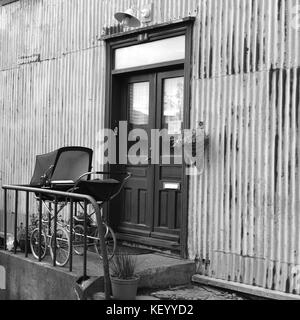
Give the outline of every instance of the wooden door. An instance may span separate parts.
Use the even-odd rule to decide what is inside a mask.
[[[154,211],[154,222],[151,236],[157,238],[179,243],[180,241],[180,229],[182,209],[182,164],[179,163],[182,161],[182,156],[175,151],[176,136],[180,135],[183,128],[184,100],[183,94],[184,90],[184,83],[183,70],[177,71],[157,73],[157,88],[156,97],[157,101],[156,108],[156,128],[163,129],[167,131],[168,136],[167,140],[170,152],[165,154],[162,147],[163,143],[160,140],[160,159],[159,164],[155,165]]]
[[[175,162],[179,160],[174,153],[174,136],[180,133],[183,127],[184,99],[183,95],[184,89],[184,83],[183,70],[162,72],[126,77],[122,79],[120,94],[121,115],[119,120],[128,120],[128,134],[134,129],[143,129],[148,135],[148,160],[144,163],[134,164],[128,164],[122,167],[133,174],[131,178],[125,186],[119,202],[120,217],[117,228],[120,234],[133,240],[135,239],[145,244],[156,245],[160,247],[171,247],[175,250],[180,250],[180,233],[182,198],[182,165]],[[165,129],[170,139],[170,148],[169,163],[164,165],[164,155],[162,151],[162,138],[151,145],[151,129]],[[127,143],[128,151],[139,139]],[[157,158],[155,153],[159,152],[159,162],[152,163]]]
[[[131,178],[125,186],[122,193],[121,206],[121,218],[119,222],[118,229],[120,232],[132,235],[136,235],[146,237],[150,237],[153,225],[153,202],[154,168],[148,159],[146,164],[132,164],[128,160],[129,164],[125,165],[124,169],[132,174]],[[122,119],[127,120],[128,126],[128,138],[131,131],[137,129],[144,130],[149,137],[151,133],[151,128],[155,126],[155,120],[153,111],[155,108],[155,101],[152,99],[155,94],[155,74],[145,74],[147,75],[133,76],[125,78],[122,83]],[[127,145],[128,154],[131,148],[136,142],[128,140]],[[148,148],[148,156],[150,153],[150,146],[147,142]]]

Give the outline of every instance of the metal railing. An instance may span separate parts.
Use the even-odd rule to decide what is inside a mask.
[[[30,187],[26,185],[5,185],[1,187],[4,189],[4,250],[7,250],[7,215],[8,211],[7,204],[7,199],[8,191],[15,191],[14,233],[14,253],[16,254],[18,214],[18,206],[19,192],[26,192],[25,209],[25,257],[28,257],[29,221],[29,194],[33,193],[36,195],[39,202],[39,209],[38,226],[39,232],[38,236],[39,240],[39,246],[38,253],[39,261],[41,261],[42,224],[42,195],[53,196],[54,202],[54,228],[53,232],[54,236],[53,266],[56,266],[56,233],[57,229],[58,203],[58,198],[64,198],[70,205],[70,247],[69,270],[72,273],[73,265],[73,249],[72,245],[73,233],[73,219],[74,215],[73,208],[73,204],[79,201],[84,202],[84,221],[83,223],[84,231],[83,270],[83,278],[87,279],[87,204],[90,203],[95,211],[96,216],[102,256],[104,276],[104,284],[105,298],[110,300],[110,288],[109,265],[106,244],[104,238],[104,234],[102,225],[103,223],[100,207],[94,198],[88,195],[75,193],[58,191],[47,189]],[[48,219],[49,224],[52,222]]]

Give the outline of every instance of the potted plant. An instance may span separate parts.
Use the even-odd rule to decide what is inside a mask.
[[[139,276],[136,275],[137,257],[126,253],[122,253],[115,255],[111,263],[111,271],[112,269],[111,278],[111,282],[113,298],[119,300],[135,300],[136,298],[138,284],[139,280]]]

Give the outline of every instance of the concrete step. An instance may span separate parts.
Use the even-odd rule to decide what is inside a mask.
[[[74,288],[76,281],[82,274],[83,258],[75,255],[73,262],[73,271],[69,272],[67,267],[53,267],[49,255],[41,263],[34,259],[30,254],[27,259],[21,251],[15,255],[10,252],[0,250],[0,265],[5,266],[7,277],[7,282],[6,299],[38,300],[72,300],[77,299]],[[161,289],[190,283],[192,277],[195,272],[195,262],[151,252],[137,254],[137,272],[140,277],[139,288],[147,289],[154,288]],[[96,279],[90,289],[92,294],[98,291],[103,291],[103,268],[101,260],[97,254],[90,252],[88,254],[88,266],[87,271],[88,275],[92,280]]]

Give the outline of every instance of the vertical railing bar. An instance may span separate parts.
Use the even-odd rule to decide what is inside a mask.
[[[53,229],[54,227],[53,234],[54,238],[53,259],[53,265],[55,268],[56,264],[56,249],[57,231],[57,208],[58,204],[57,197],[55,197],[54,210],[54,224]]]
[[[38,234],[39,238],[38,255],[39,261],[43,260],[41,258],[42,255],[41,252],[42,233],[42,195],[43,194],[39,193],[39,236]],[[45,251],[47,248],[47,247],[45,247]],[[46,246],[46,244],[44,245]]]
[[[86,278],[87,278],[87,202],[88,201],[84,200],[84,256],[83,273],[83,277]]]
[[[74,216],[77,216],[77,203],[75,200],[75,207],[74,212]]]
[[[52,205],[50,201],[49,203],[48,218],[48,236],[51,236],[51,215]]]
[[[73,260],[73,200],[74,199],[70,198],[70,256],[69,267],[69,271],[72,272]]]
[[[18,192],[16,189],[15,194],[15,210],[14,227],[14,254],[16,254],[17,248],[17,231],[18,215]]]
[[[100,205],[94,201],[92,202],[91,202],[95,210],[96,214],[98,230],[98,234],[100,239],[100,245],[102,254],[102,258],[104,275],[104,283],[105,299],[109,300],[111,295],[111,290],[109,274],[109,265],[107,252],[107,248],[105,242],[103,229],[102,210],[103,205],[104,204]]]
[[[4,250],[7,250],[7,189],[4,189]]]
[[[29,231],[29,193],[27,190],[26,195],[26,210],[25,215],[26,213],[25,222],[25,257],[28,257],[28,249]]]

